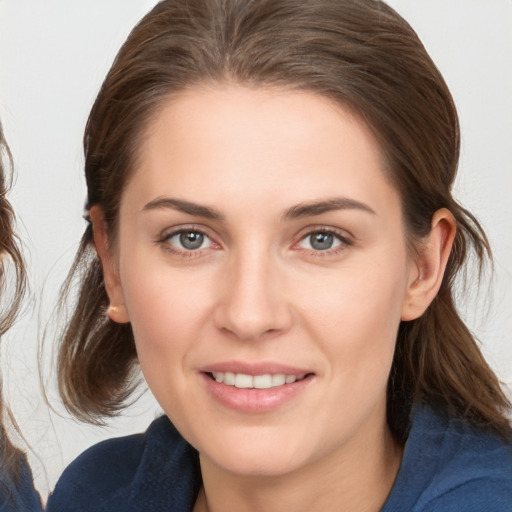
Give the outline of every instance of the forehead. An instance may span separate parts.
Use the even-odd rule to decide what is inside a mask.
[[[163,194],[179,195],[208,203],[214,201],[227,205],[238,202],[242,205],[257,204],[259,200],[286,207],[291,203],[303,202],[314,198],[341,195],[378,204],[397,199],[396,194],[386,178],[382,153],[370,129],[357,117],[329,99],[313,93],[226,85],[226,86],[192,88],[169,99],[153,119],[146,133],[132,181],[130,201],[143,197],[148,200]]]

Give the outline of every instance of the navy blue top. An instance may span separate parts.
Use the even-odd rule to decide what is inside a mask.
[[[65,470],[48,502],[47,512],[187,512],[192,510],[201,484],[201,479],[198,454],[180,435],[166,417],[161,417],[152,423],[146,433],[105,441],[94,446],[82,454]],[[461,420],[447,419],[428,408],[416,406],[412,414],[412,424],[399,473],[389,496],[380,512],[512,512],[512,445],[496,437],[473,429]]]
[[[0,512],[42,512],[42,509],[39,497],[33,486],[32,475],[24,456],[20,454],[19,469],[18,477],[15,480],[12,475],[0,466]]]

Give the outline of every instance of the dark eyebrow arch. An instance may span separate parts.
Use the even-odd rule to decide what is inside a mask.
[[[285,212],[284,217],[285,220],[289,220],[312,216],[320,215],[327,212],[337,210],[356,209],[375,215],[377,214],[371,207],[366,204],[356,200],[348,198],[333,198],[330,199],[298,204]]]
[[[158,197],[145,205],[142,211],[148,211],[158,209],[170,208],[194,216],[202,217],[214,220],[223,220],[224,216],[218,211],[208,207],[187,201],[166,197]]]

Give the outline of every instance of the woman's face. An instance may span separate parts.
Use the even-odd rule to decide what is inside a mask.
[[[220,86],[191,89],[170,100],[149,127],[138,166],[121,197],[119,232],[109,293],[113,305],[118,307],[117,321],[131,321],[141,368],[152,392],[177,428],[206,459],[225,470],[245,474],[283,474],[319,461],[352,456],[386,434],[386,389],[398,326],[408,307],[408,290],[417,270],[409,260],[399,195],[385,178],[383,158],[369,129],[353,115],[326,99],[310,93]]]

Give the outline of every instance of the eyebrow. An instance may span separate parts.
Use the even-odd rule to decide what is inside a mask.
[[[356,209],[375,215],[377,214],[371,207],[366,204],[356,200],[342,197],[343,198],[334,198],[306,203],[299,204],[287,210],[284,215],[284,219],[287,220],[302,218],[304,217],[320,215],[327,212],[338,210]]]
[[[173,198],[164,197],[160,197],[151,201],[144,206],[143,211],[146,211],[169,208],[180,211],[189,215],[202,217],[214,220],[223,220],[224,216],[215,209],[187,201]]]
[[[311,216],[316,216],[331,211],[353,209],[360,210],[375,215],[377,214],[371,207],[366,204],[356,200],[348,198],[331,198],[331,199],[302,203],[294,206],[287,210],[283,216],[283,220],[291,220]],[[194,216],[202,217],[214,220],[224,220],[224,215],[215,209],[187,201],[174,198],[164,197],[159,197],[147,203],[143,208],[143,211],[147,211],[170,208]]]

